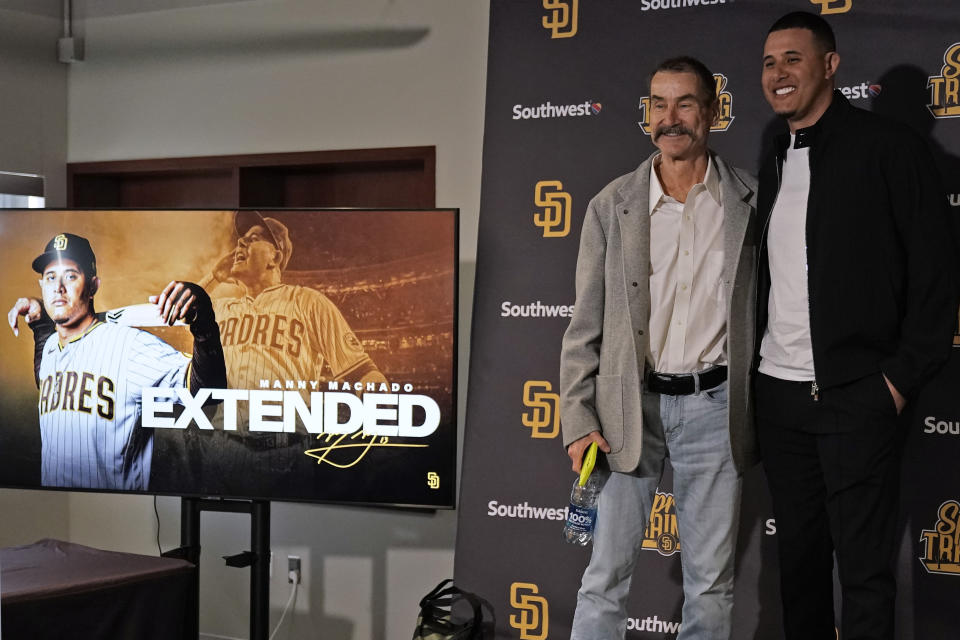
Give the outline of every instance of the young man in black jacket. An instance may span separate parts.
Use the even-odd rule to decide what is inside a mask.
[[[784,621],[788,640],[835,639],[832,570],[835,551],[842,590],[842,637],[848,640],[892,639],[895,584],[893,573],[902,437],[899,414],[948,356],[958,308],[945,197],[925,143],[904,126],[851,106],[833,86],[839,61],[833,31],[820,16],[799,11],[785,16],[772,25],[763,48],[763,93],[776,114],[786,119],[791,134],[780,136],[759,177],[758,212],[761,228],[758,313],[759,359],[756,392],[758,434],[777,521]]]

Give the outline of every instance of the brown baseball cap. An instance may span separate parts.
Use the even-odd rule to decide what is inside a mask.
[[[270,217],[265,217],[257,210],[237,210],[235,217],[235,228],[239,236],[245,235],[250,228],[258,225],[264,227],[268,233],[268,239],[281,251],[283,258],[281,265],[281,270],[285,270],[292,254],[292,245],[287,227],[277,219]]]

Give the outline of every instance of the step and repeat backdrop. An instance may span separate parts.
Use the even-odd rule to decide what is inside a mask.
[[[482,196],[468,404],[455,574],[458,585],[487,599],[496,611],[496,638],[535,640],[568,638],[579,581],[590,550],[565,544],[560,538],[573,475],[561,443],[558,410],[559,345],[574,305],[574,275],[580,228],[587,203],[608,181],[632,170],[654,150],[648,134],[648,75],[660,59],[690,54],[704,61],[714,74],[723,109],[710,137],[711,147],[731,163],[756,172],[763,145],[784,126],[773,116],[760,91],[761,53],[768,26],[787,11],[805,10],[825,15],[837,34],[841,59],[837,87],[856,105],[905,121],[927,139],[942,172],[954,220],[960,230],[960,3],[954,0],[491,0]],[[955,638],[960,579],[960,329],[949,364],[913,406],[904,460],[902,541],[899,558],[898,639]],[[734,638],[781,638],[775,527],[761,465],[747,473],[738,561]],[[681,623],[681,557],[669,471],[660,487],[636,570],[628,610],[628,639],[675,638]],[[850,162],[862,161],[851,148]]]

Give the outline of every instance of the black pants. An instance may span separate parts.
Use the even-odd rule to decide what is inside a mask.
[[[897,547],[899,476],[903,439],[894,401],[880,372],[835,388],[820,391],[818,400],[811,395],[811,383],[785,381],[759,374],[756,383],[756,411],[760,445],[776,517],[784,622],[787,640],[834,640],[833,565],[835,551],[841,588],[841,639],[846,640],[889,640],[893,639],[895,592],[894,560]]]

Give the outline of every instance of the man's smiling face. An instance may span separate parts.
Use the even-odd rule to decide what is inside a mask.
[[[809,126],[816,122],[832,101],[833,81],[839,59],[835,52],[826,52],[816,41],[812,31],[800,27],[770,32],[766,40],[763,55],[762,88],[766,99],[776,114],[786,119],[793,130]]]
[[[699,84],[697,75],[691,72],[658,71],[652,78],[650,86],[651,98],[651,126],[653,142],[666,157],[673,159],[690,159],[705,154],[707,150],[707,138],[710,126],[717,117],[716,100],[709,102],[704,89]]]

